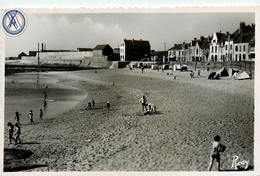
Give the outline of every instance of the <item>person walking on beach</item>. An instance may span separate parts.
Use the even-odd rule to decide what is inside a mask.
[[[200,70],[198,70],[198,77],[201,77]]]
[[[92,100],[92,108],[94,109],[95,102],[96,101]]]
[[[18,124],[20,125],[20,115],[22,114],[19,114],[18,110],[15,114],[15,119],[16,119]]]
[[[143,96],[139,101],[142,105],[142,110],[144,114],[144,110],[145,108],[147,113],[147,100],[144,94]]]
[[[34,123],[33,118],[33,112],[34,111],[30,110],[29,115],[29,120],[30,124],[33,124]]]
[[[41,107],[39,110],[39,116],[41,120],[43,117],[43,111]]]
[[[110,107],[110,103],[111,102],[107,101],[107,108],[109,111]]]
[[[212,148],[210,155],[210,162],[209,166],[208,171],[211,171],[215,158],[217,161],[218,171],[220,171],[220,152],[224,152],[226,147],[219,142],[220,140],[220,136],[218,135],[217,134],[214,138],[214,140]]]
[[[13,135],[14,129],[14,125],[10,122],[8,122],[7,126],[8,124],[9,141],[9,144],[13,143],[12,142],[13,139],[16,143],[15,137],[14,139]]]
[[[16,134],[15,132],[16,137],[15,142],[16,140],[16,144],[19,143],[21,143],[20,137],[21,131],[20,127],[18,123],[15,124],[15,128]],[[18,141],[19,141],[20,142],[18,142]]]
[[[47,94],[48,93],[44,92],[44,102],[48,101],[47,100]]]

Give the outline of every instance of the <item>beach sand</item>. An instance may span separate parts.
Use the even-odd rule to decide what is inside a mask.
[[[8,145],[8,132],[5,128],[5,149],[17,149],[29,151],[34,153],[15,164],[9,164],[11,159],[5,156],[5,169],[20,171],[153,171],[207,171],[213,138],[216,134],[220,135],[222,143],[226,146],[226,150],[221,156],[221,169],[230,170],[233,155],[238,155],[241,160],[249,160],[250,169],[253,170],[254,130],[254,80],[247,80],[239,81],[226,78],[219,80],[207,80],[208,72],[202,72],[202,77],[191,79],[188,72],[175,72],[170,76],[171,71],[158,72],[154,70],[145,69],[143,75],[139,69],[130,70],[123,69],[121,70],[94,70],[67,72],[49,72],[47,76],[61,80],[65,84],[77,87],[87,92],[88,96],[74,107],[54,117],[48,117],[41,121],[35,120],[35,125],[22,125],[21,145]],[[148,101],[154,103],[157,107],[158,114],[143,115],[139,100],[144,94]],[[88,102],[95,99],[95,109],[85,110]],[[111,107],[109,112],[106,107],[106,101],[110,101]],[[215,163],[212,170],[216,170]],[[173,75],[178,77],[175,81]]]

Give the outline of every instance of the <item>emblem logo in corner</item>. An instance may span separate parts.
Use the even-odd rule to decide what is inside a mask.
[[[2,27],[6,34],[10,35],[11,36],[17,36],[23,33],[26,27],[26,25],[27,23],[25,14],[20,10],[16,9],[11,9],[13,10],[8,10],[5,12],[4,13],[2,19]]]

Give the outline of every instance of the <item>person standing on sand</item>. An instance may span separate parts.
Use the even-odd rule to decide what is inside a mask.
[[[110,107],[110,103],[111,102],[107,101],[107,108],[109,111]]]
[[[48,101],[47,100],[47,94],[48,93],[44,92],[44,102]]]
[[[15,138],[13,136],[14,129],[14,125],[10,122],[8,122],[7,126],[8,124],[9,141],[10,141],[9,144],[13,143],[12,142],[11,143],[12,139],[16,142]]]
[[[147,100],[144,94],[143,96],[139,101],[142,105],[142,110],[144,114],[144,110],[145,108],[147,112]]]
[[[15,140],[17,145],[18,142],[18,140],[20,144],[21,142],[20,137],[21,131],[20,127],[18,123],[15,124],[15,128],[16,134],[15,132],[16,138]]]
[[[15,119],[16,119],[18,124],[20,125],[20,117],[21,113],[20,115],[18,111],[14,114],[16,114]]]
[[[33,118],[33,112],[34,111],[30,110],[29,115],[29,120],[30,124],[33,124],[34,123]]]
[[[210,162],[209,166],[208,171],[211,171],[212,167],[213,164],[215,159],[217,160],[218,167],[218,171],[220,171],[220,152],[224,152],[226,147],[219,142],[220,140],[220,136],[216,135],[214,138],[214,140],[210,156]]]
[[[41,120],[43,117],[43,112],[42,108],[40,108],[39,112],[39,116]]]
[[[94,108],[95,103],[93,99],[92,101],[92,107],[94,110]]]
[[[141,67],[142,75],[144,71],[144,67]]]
[[[198,70],[198,77],[201,77],[200,72],[200,70]]]

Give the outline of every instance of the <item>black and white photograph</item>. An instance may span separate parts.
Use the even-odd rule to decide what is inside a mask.
[[[10,9],[3,12],[2,25],[4,36],[4,118],[2,126],[3,130],[3,172],[72,172],[117,171],[143,172],[160,171],[202,172],[206,173],[217,172],[226,172],[245,173],[255,171],[255,97],[256,25],[256,15],[254,11],[229,11],[225,10],[200,12],[196,11],[173,12],[143,11],[139,10],[135,13],[129,12],[100,12],[76,11],[46,10]]]

